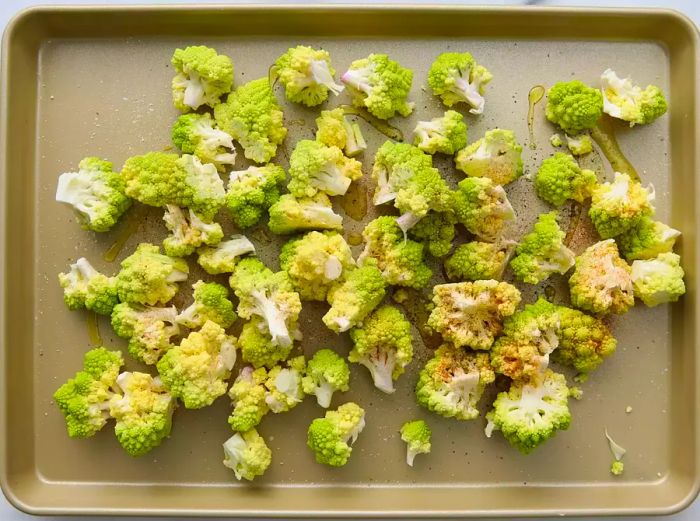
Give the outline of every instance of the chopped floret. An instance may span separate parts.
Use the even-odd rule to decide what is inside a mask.
[[[251,481],[256,477],[263,475],[271,463],[272,457],[272,453],[262,437],[258,433],[254,428],[242,433],[236,433],[223,444],[224,456],[223,464],[227,467],[233,470],[235,475],[238,480],[245,479]]]
[[[226,194],[223,182],[219,175],[215,166],[207,163],[203,164],[196,156],[185,154],[177,161],[180,167],[184,172],[185,182],[191,191],[191,199],[188,204],[180,205],[188,207],[205,220],[212,220],[224,203]]]
[[[75,263],[70,265],[70,271],[66,273],[60,273],[58,277],[59,283],[64,292],[64,301],[69,309],[76,310],[84,308],[102,315],[110,315],[114,307],[119,301],[117,287],[117,281],[115,277],[108,277],[95,269],[87,259],[81,257]]]
[[[335,230],[342,231],[343,217],[334,212],[329,198],[322,192],[311,198],[296,199],[290,194],[286,194],[280,197],[278,201],[269,208],[269,230],[275,234],[288,234],[310,230]]]
[[[290,160],[289,174],[291,179],[288,185],[289,192],[297,198],[314,197],[319,191],[331,196],[345,194],[352,181],[359,179],[362,175],[362,165],[359,161],[346,157],[340,148],[333,146],[326,146],[317,141],[307,140],[300,140],[296,145],[291,155]]]
[[[239,432],[245,432],[257,426],[265,415],[270,411],[266,399],[267,390],[264,385],[268,376],[267,370],[262,367],[254,370],[251,366],[246,366],[240,372],[230,389],[228,395],[232,399],[233,410],[227,421],[233,430]]]
[[[597,177],[594,171],[580,168],[575,159],[569,154],[558,152],[543,161],[535,177],[535,188],[539,197],[555,206],[561,206],[568,200],[573,200],[582,203],[591,196],[597,184]]]
[[[128,340],[128,351],[133,357],[142,362],[149,365],[155,364],[165,352],[172,348],[171,338],[181,332],[176,320],[178,311],[174,306],[168,308],[148,307],[122,303],[115,306],[111,316],[111,323],[114,330],[117,335]]]
[[[565,132],[575,134],[583,130],[591,128],[596,124],[603,112],[603,97],[599,90],[589,87],[579,80],[573,80],[568,82],[559,82],[552,86],[548,93],[545,113],[548,120],[562,128]]]
[[[616,237],[616,240],[622,255],[629,261],[651,259],[662,253],[667,253],[672,251],[678,237],[680,237],[681,232],[666,225],[658,221],[655,221],[648,217],[643,217],[638,223],[621,234]]]
[[[286,98],[290,101],[303,104],[309,107],[317,106],[328,99],[329,91],[336,95],[344,90],[344,86],[336,83],[333,77],[335,72],[331,65],[330,56],[327,51],[300,45],[289,49],[275,61],[275,67],[280,83],[284,86]]]
[[[490,178],[496,185],[505,185],[518,179],[523,174],[522,145],[518,144],[512,131],[498,128],[486,132],[484,137],[480,139],[459,151],[455,158],[456,167],[470,177],[483,177]]]
[[[269,164],[261,167],[252,166],[245,170],[231,172],[226,197],[226,204],[236,225],[241,228],[248,228],[257,224],[265,211],[280,199],[280,190],[286,179],[286,175],[282,167],[273,164]]]
[[[594,188],[592,195],[592,203],[589,211],[589,215],[601,238],[605,239],[616,236],[632,228],[643,218],[653,215],[655,210],[652,204],[655,198],[654,186],[650,184],[646,189],[637,181],[631,180],[627,174],[615,172],[614,181],[601,184]]]
[[[497,280],[501,278],[508,262],[514,250],[516,242],[504,240],[496,243],[490,243],[474,241],[458,246],[452,256],[446,260],[444,264],[447,278],[452,281],[472,281],[493,279]]]
[[[412,467],[416,455],[421,454],[428,454],[431,450],[431,430],[425,421],[421,420],[416,420],[404,423],[400,430],[401,438],[407,445],[407,464]]]
[[[322,111],[320,116],[315,120],[318,127],[316,135],[316,140],[329,147],[334,146],[343,150],[346,156],[350,157],[354,157],[362,153],[367,147],[365,140],[358,122],[350,123],[345,115],[342,108],[337,108],[332,110]]]
[[[431,211],[408,231],[408,236],[415,240],[424,244],[426,250],[434,257],[440,258],[448,254],[452,248],[452,242],[455,236],[455,230],[456,218],[452,212],[441,212]]]
[[[206,283],[200,280],[192,285],[194,302],[180,313],[176,319],[179,324],[191,329],[200,328],[208,321],[214,322],[225,329],[231,326],[237,317],[233,309],[233,304],[228,297],[228,289],[223,285],[213,282]]]
[[[212,275],[226,273],[232,273],[240,257],[249,253],[255,253],[255,247],[251,241],[243,235],[232,235],[231,239],[220,242],[215,246],[211,247],[202,247],[198,249],[198,262],[206,272]]]
[[[187,215],[180,207],[172,205],[166,205],[166,209],[163,217],[166,227],[171,233],[163,240],[163,247],[166,254],[173,257],[182,257],[192,254],[201,244],[214,245],[220,242],[223,237],[223,231],[220,224],[215,222],[206,222],[190,209]]]
[[[346,464],[352,452],[351,444],[353,444],[365,426],[364,411],[361,407],[351,401],[342,405],[335,411],[327,411],[324,418],[318,418],[313,420],[308,429],[307,444],[314,453],[317,462],[331,466],[338,467]]]
[[[176,108],[184,112],[206,105],[212,107],[219,102],[219,98],[230,91],[233,83],[233,65],[230,58],[224,55],[217,54],[215,49],[204,46],[190,46],[183,49],[176,49],[172,57],[171,62],[176,72],[172,82],[172,88],[173,102]]]
[[[435,95],[440,97],[444,104],[449,107],[459,103],[465,103],[471,107],[469,112],[473,114],[483,114],[485,101],[483,97],[485,85],[491,81],[492,75],[485,67],[478,65],[470,53],[466,52],[462,53],[447,52],[439,55],[430,67],[428,75],[428,83]]]
[[[284,347],[273,343],[270,335],[267,331],[267,326],[262,318],[256,316],[244,324],[238,339],[238,347],[240,348],[243,361],[252,364],[256,369],[263,366],[271,368],[280,362],[286,360],[293,348],[293,344]]]
[[[571,153],[575,156],[580,156],[588,154],[593,151],[593,144],[591,138],[585,134],[581,134],[576,136],[572,136],[566,135],[567,146]]]
[[[474,177],[462,180],[458,185],[458,189],[454,194],[455,213],[459,221],[472,233],[482,240],[488,242],[493,242],[499,238],[506,224],[515,219],[515,213],[502,186],[496,184],[488,178]]]
[[[305,375],[302,380],[302,384],[304,392],[309,395],[315,395],[317,400],[318,405],[324,408],[329,408],[333,394],[337,391],[349,391],[349,386],[350,372],[347,364],[343,358],[329,348],[318,350],[311,359],[307,362]]]
[[[289,411],[303,401],[304,395],[302,380],[306,365],[304,356],[299,356],[289,360],[286,366],[277,365],[268,371],[268,377],[265,384],[267,390],[265,400],[271,412],[278,413]]]
[[[453,155],[466,146],[467,140],[467,126],[464,121],[462,114],[453,110],[445,111],[444,116],[435,118],[429,121],[419,121],[414,130],[414,144],[423,151],[432,154],[439,152],[450,155]]]
[[[574,367],[578,372],[584,375],[596,369],[603,361],[607,357],[615,352],[617,342],[606,325],[600,320],[577,310],[559,306],[558,311],[560,318],[559,345],[552,355],[552,359],[559,363]]]
[[[623,474],[624,470],[624,463],[621,461],[616,460],[612,462],[610,471],[612,475],[618,476]]]
[[[150,152],[145,154],[128,158],[122,167],[121,174],[126,186],[125,194],[146,205],[160,207],[170,204],[183,207],[189,207],[192,201],[192,189],[187,185],[185,172],[179,162],[180,157],[175,153],[155,152]]]
[[[557,148],[562,147],[564,143],[561,137],[558,133],[556,133],[551,136],[550,137],[550,143],[553,147]]]
[[[234,165],[236,158],[236,153],[231,135],[215,127],[215,121],[209,113],[199,114],[192,113],[179,116],[172,128],[172,141],[183,153],[196,155],[203,163],[213,163],[220,172],[228,165]]]
[[[637,124],[647,124],[652,122],[667,111],[667,103],[663,93],[659,87],[650,84],[643,90],[637,85],[633,84],[629,78],[623,79],[619,78],[613,70],[607,69],[601,74],[601,89],[603,100],[603,110],[610,116],[630,122],[630,126]]]
[[[680,256],[674,253],[661,253],[656,258],[645,260],[636,260],[632,263],[631,275],[635,296],[640,299],[648,306],[652,307],[663,303],[676,302],[686,291],[683,279],[685,273],[680,265]]]

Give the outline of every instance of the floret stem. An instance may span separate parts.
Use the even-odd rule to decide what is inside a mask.
[[[203,104],[204,90],[202,82],[198,74],[194,71],[189,71],[189,78],[185,79],[186,88],[185,89],[183,103],[189,107],[196,108]]]
[[[342,75],[341,79],[343,82],[351,87],[368,95],[371,93],[372,87],[368,80],[373,71],[373,67],[366,67],[362,68],[349,70]]]
[[[367,145],[362,134],[361,129],[358,123],[354,123],[350,124],[347,120],[347,118],[344,118],[343,125],[345,130],[346,136],[345,154],[349,157],[355,157],[367,149]]]
[[[324,265],[324,276],[327,280],[332,281],[338,279],[342,273],[343,269],[343,266],[341,262],[337,257],[333,256],[329,256]]]
[[[329,195],[342,195],[346,193],[351,183],[351,179],[343,175],[339,168],[334,164],[329,162],[324,165],[321,170],[314,175],[318,188]]]
[[[406,238],[406,232],[412,228],[420,221],[421,217],[417,217],[416,215],[411,212],[406,212],[396,219],[396,221],[399,227],[404,233],[404,238]]]
[[[395,390],[393,383],[393,373],[396,363],[396,358],[394,350],[379,350],[374,352],[374,356],[365,356],[359,359],[359,363],[364,366],[370,371],[375,387],[385,393],[392,394]]]
[[[283,314],[274,302],[263,292],[258,290],[253,290],[250,295],[258,302],[258,309],[260,314],[266,321],[273,344],[283,347],[289,347],[292,343],[292,339]]]
[[[389,183],[388,176],[388,171],[384,168],[376,168],[377,180],[377,188],[374,193],[373,202],[375,206],[387,203],[395,199],[398,196]]]
[[[330,383],[326,380],[324,376],[320,376],[318,379],[318,384],[314,390],[314,394],[316,395],[318,405],[324,408],[328,408],[330,405],[332,397],[334,390]]]
[[[78,270],[83,277],[88,280],[99,274],[99,273],[89,262],[86,258],[80,257],[76,262],[76,266]]]
[[[480,87],[479,83],[470,83],[461,76],[461,74],[457,72],[453,74],[454,84],[454,88],[449,89],[457,95],[461,95],[472,107],[468,112],[475,114],[479,114],[483,113],[485,101],[479,92]],[[468,77],[470,71],[466,71],[467,77]]]
[[[332,75],[331,75],[327,61],[323,60],[312,60],[310,66],[310,72],[315,82],[319,84],[324,85],[335,95],[340,94],[345,88],[343,85],[336,83]]]

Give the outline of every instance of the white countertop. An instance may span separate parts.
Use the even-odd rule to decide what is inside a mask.
[[[700,25],[700,3],[696,0],[605,0],[545,1],[535,3],[551,6],[594,6],[617,7],[662,7],[675,9],[683,12],[692,18],[696,24]],[[106,517],[82,518],[54,518],[29,516],[14,509],[3,496],[0,496],[0,521],[28,521],[81,519],[87,521],[96,520],[105,521],[118,518]],[[4,28],[10,18],[18,11],[23,8],[34,5],[46,4],[55,5],[68,3],[59,1],[47,0],[40,1],[32,0],[0,0],[0,27]],[[148,2],[128,0],[70,0],[71,4],[128,4],[149,3],[160,4],[189,3],[181,0],[149,0]],[[695,521],[700,520],[700,499],[694,502],[688,509],[676,515],[664,517],[664,521]],[[504,5],[522,4],[526,2],[502,1],[432,0],[436,3],[470,4],[479,5],[489,4]],[[275,0],[275,3],[307,3],[311,4],[332,3],[350,3],[345,0]],[[382,0],[386,4],[405,3],[430,3],[430,0]],[[650,518],[632,517],[626,517],[630,521],[642,521]],[[611,521],[622,518],[594,518],[601,521]],[[157,519],[155,518],[131,518],[135,519]],[[216,0],[209,0],[209,3],[217,3]],[[550,521],[562,518],[549,518]],[[587,518],[574,518],[580,521]],[[368,4],[373,0],[365,0]],[[254,3],[250,0],[246,3]]]

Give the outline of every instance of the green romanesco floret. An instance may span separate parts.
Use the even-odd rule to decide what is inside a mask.
[[[477,405],[487,385],[494,382],[495,376],[494,372],[490,365],[488,353],[479,353],[455,347],[449,344],[444,344],[435,351],[434,355],[420,372],[415,391],[416,399],[418,404],[441,416],[461,420],[472,420],[479,416]]]
[[[172,205],[166,205],[163,219],[170,234],[163,240],[163,248],[166,254],[173,257],[183,257],[191,254],[199,247],[203,245],[217,245],[223,237],[223,231],[220,224],[216,222],[206,222],[192,210],[187,213],[179,207]]]
[[[287,134],[287,130],[283,125],[283,113],[272,91],[268,78],[264,77],[249,82],[239,87],[227,97],[227,101],[216,106],[214,112],[218,127],[225,131],[238,141],[243,148],[245,157],[257,163],[268,163],[275,155],[278,147],[284,140]]]
[[[233,470],[237,480],[245,479],[251,481],[256,477],[263,475],[271,463],[272,457],[272,453],[262,437],[258,433],[254,428],[241,433],[237,432],[223,444],[224,456],[223,464],[228,468]]]
[[[325,301],[328,291],[332,285],[342,281],[350,270],[354,269],[355,263],[351,250],[342,235],[336,232],[320,232],[312,231],[300,237],[293,238],[282,246],[279,256],[281,269],[286,271],[295,289],[299,293],[301,300],[312,300]]]
[[[558,225],[556,211],[539,215],[538,220],[534,225],[533,231],[525,235],[516,249],[516,254],[510,263],[511,269],[518,280],[530,284],[538,284],[546,279],[553,273],[565,274],[575,263],[575,253],[564,245],[565,234]]]
[[[293,347],[293,344],[283,347],[273,343],[263,319],[256,316],[249,321],[245,323],[238,338],[238,347],[240,348],[243,361],[252,364],[255,368],[264,367],[271,368],[277,364],[287,359]]]
[[[573,80],[568,82],[559,82],[553,85],[548,91],[545,112],[547,119],[560,127],[567,133],[574,133],[594,127],[603,112],[603,98],[599,90],[589,87],[579,80]]]
[[[456,218],[452,212],[441,212],[431,211],[407,231],[410,238],[422,243],[427,251],[434,257],[438,258],[446,256],[452,248],[452,243],[456,233],[455,228]]]
[[[312,450],[318,463],[324,464],[335,467],[340,467],[346,464],[352,452],[352,446],[365,426],[365,412],[361,407],[353,402],[349,402],[342,405],[336,410],[327,411],[324,418],[317,418],[313,420],[308,429],[307,442],[308,447]]]
[[[416,455],[421,454],[428,454],[431,450],[431,437],[432,433],[430,428],[424,420],[415,420],[404,423],[400,430],[401,438],[407,445],[407,457],[406,461],[408,465],[412,467]]]
[[[240,372],[227,394],[232,401],[233,410],[227,421],[234,431],[245,432],[257,426],[263,418],[270,410],[266,400],[267,391],[265,385],[268,375],[267,370],[263,367],[256,369],[246,365]]]
[[[581,169],[575,159],[569,154],[558,152],[552,156],[543,160],[537,172],[535,180],[535,188],[539,197],[545,201],[555,206],[561,206],[568,200],[573,200],[582,203],[591,196],[597,184],[597,177],[594,171],[587,169]]]
[[[568,406],[569,390],[564,376],[547,369],[540,379],[533,383],[513,382],[508,392],[499,393],[493,405],[493,410],[487,415],[488,423],[485,434],[490,437],[493,430],[500,430],[506,440],[523,454],[528,454],[537,447],[555,435],[558,430],[567,430],[571,422],[571,416]]]
[[[681,234],[681,232],[661,222],[652,219],[648,217],[643,217],[638,223],[621,234],[616,237],[616,241],[619,247],[621,254],[629,261],[651,259],[662,253],[667,253],[672,251],[676,241]]]
[[[305,374],[302,380],[303,392],[309,395],[315,395],[319,406],[325,408],[329,407],[332,399],[333,393],[340,391],[344,392],[349,390],[350,371],[348,365],[345,360],[331,349],[325,348],[316,352],[312,358],[307,362]]]
[[[223,182],[215,166],[207,163],[203,164],[196,156],[185,154],[177,162],[185,173],[185,182],[191,190],[191,202],[185,205],[198,214],[202,219],[211,221],[225,202],[226,193]]]
[[[352,62],[348,70],[341,77],[341,81],[347,86],[356,106],[364,107],[377,118],[386,120],[398,113],[402,116],[408,116],[413,110],[415,104],[407,102],[407,98],[412,85],[413,71],[400,66],[396,61],[392,60],[385,54],[371,54],[366,58],[356,60]]]
[[[413,341],[410,323],[397,307],[384,305],[373,312],[363,321],[362,325],[350,330],[350,336],[353,342],[353,347],[348,356],[349,361],[365,366],[371,374],[375,387],[388,394],[395,392],[394,383],[403,373],[406,366],[413,360]]]
[[[661,253],[656,258],[645,260],[636,260],[632,263],[631,275],[635,296],[640,299],[648,306],[652,307],[664,303],[675,302],[687,291],[683,280],[684,271],[680,265],[680,256],[674,253]]]
[[[138,372],[123,372],[116,378],[117,392],[111,399],[109,403],[110,415],[116,420],[115,429],[115,435],[126,452],[135,457],[142,456],[160,445],[162,441],[170,435],[172,423],[172,415],[176,405],[176,401],[167,391],[158,377],[153,378],[150,374]]]
[[[215,121],[209,113],[199,114],[191,113],[179,116],[172,128],[171,135],[173,143],[184,153],[196,155],[203,163],[211,163],[220,171],[224,170],[227,165],[232,166],[236,159],[236,153],[231,135],[215,127]]]
[[[494,279],[500,279],[517,243],[505,239],[496,243],[474,241],[458,246],[452,256],[445,260],[444,265],[447,277],[451,281],[470,281]]]
[[[488,178],[478,177],[472,177],[462,180],[458,185],[458,190],[454,192],[454,208],[457,220],[465,226],[469,232],[475,235],[480,239],[487,242],[494,242],[500,237],[506,224],[515,219],[515,213],[502,186],[496,184]]]
[[[622,475],[624,471],[624,464],[623,462],[618,460],[614,460],[611,465],[611,471],[610,469],[611,474],[612,474],[616,476]]]
[[[285,366],[280,365],[276,365],[268,371],[268,377],[265,383],[266,391],[265,400],[271,412],[276,413],[287,412],[301,403],[305,395],[302,384],[302,380],[305,370],[306,362],[304,356],[298,356],[289,360]]]
[[[315,197],[296,199],[292,194],[286,194],[280,197],[278,201],[269,208],[269,228],[272,233],[281,235],[312,230],[332,230],[343,231],[343,220],[342,216],[334,212],[329,197],[322,193],[318,193]]]
[[[117,289],[117,279],[113,277],[108,277],[95,269],[87,259],[81,257],[75,263],[70,265],[70,270],[66,273],[60,273],[58,277],[59,283],[64,292],[64,301],[70,310],[86,309],[102,315],[110,315],[114,307],[119,301]]]
[[[470,107],[469,112],[473,114],[483,114],[485,102],[483,95],[485,85],[491,81],[492,75],[485,67],[478,65],[471,54],[467,52],[461,53],[447,52],[439,55],[430,67],[428,74],[428,84],[435,95],[440,97],[442,101],[446,106],[450,107],[458,103],[465,103]]]
[[[433,302],[435,306],[428,319],[428,326],[441,334],[444,339],[458,347],[471,347],[475,349],[490,349],[495,337],[501,333],[503,319],[513,314],[521,300],[520,291],[509,283],[492,280],[481,280],[473,282],[464,282],[436,285],[433,289]]]
[[[551,135],[549,140],[551,145],[556,148],[562,147],[564,143],[561,137],[558,133],[555,133]]]
[[[200,328],[208,321],[214,322],[226,330],[238,318],[233,308],[233,304],[228,297],[228,289],[223,285],[213,282],[206,283],[200,280],[192,285],[194,302],[189,306],[181,311],[176,319],[178,323],[188,328],[193,329]]]
[[[290,101],[312,107],[319,105],[328,99],[329,91],[336,95],[344,90],[344,86],[335,82],[334,77],[335,71],[331,65],[330,55],[327,51],[300,45],[289,49],[275,61],[275,67],[280,83],[284,86],[286,98]]]
[[[367,147],[367,145],[358,122],[350,122],[344,113],[343,108],[337,108],[332,110],[322,111],[320,116],[316,120],[317,127],[316,140],[329,147],[334,146],[343,150],[346,156],[350,157],[354,157],[362,153]]]
[[[104,426],[109,418],[109,401],[114,394],[112,388],[115,384],[120,369],[124,362],[121,353],[117,351],[109,351],[102,346],[89,351],[84,355],[83,370],[78,372],[54,393],[53,398],[56,404],[65,418],[68,435],[74,438],[84,438],[92,436]]]
[[[208,406],[217,398],[226,393],[227,382],[236,359],[236,339],[226,334],[223,328],[214,322],[208,320],[200,330],[191,332],[179,345],[168,350],[158,362],[157,367],[160,377],[173,396],[179,398],[188,409],[196,409]]]
[[[245,170],[233,171],[230,174],[226,199],[226,205],[236,225],[244,229],[256,225],[260,220],[264,212],[280,199],[280,191],[286,180],[286,173],[281,166],[270,163],[262,167],[252,166]]]
[[[518,179],[523,174],[522,145],[516,142],[515,134],[510,130],[496,128],[486,132],[484,137],[460,150],[455,157],[456,167],[470,177],[485,177],[490,179],[497,185],[505,185]]]
[[[114,330],[117,335],[128,340],[128,352],[136,359],[148,365],[156,364],[163,354],[173,347],[171,341],[172,337],[180,334],[180,329],[176,320],[178,313],[176,307],[147,307],[136,304],[120,303],[114,307],[111,317],[111,323]]]
[[[603,100],[603,111],[613,117],[629,122],[631,126],[651,123],[667,111],[667,103],[663,93],[660,88],[654,85],[649,85],[644,89],[632,83],[629,78],[623,79],[619,78],[614,70],[608,69],[601,74],[601,89]]]
[[[625,261],[620,258],[617,247],[613,239],[609,239],[597,243],[586,249],[581,255],[577,257],[575,270],[569,280],[571,303],[577,308],[597,314],[622,314],[628,311],[634,304],[634,290],[631,275],[631,268]]]
[[[655,211],[653,204],[655,197],[655,190],[652,184],[645,188],[637,181],[633,180],[626,174],[615,172],[614,181],[601,184],[594,188],[592,195],[592,200],[589,215],[599,234],[604,239],[617,236],[635,226],[642,218],[652,216]]]
[[[377,266],[376,261],[368,258],[361,267],[351,271],[343,282],[332,287],[328,293],[327,300],[331,307],[322,319],[324,323],[328,328],[337,333],[346,331],[362,322],[369,313],[381,302],[385,295],[385,282],[381,272]]]
[[[362,177],[362,164],[356,160],[345,156],[340,148],[333,146],[326,146],[318,141],[308,140],[302,140],[297,142],[289,161],[289,169],[290,181],[287,186],[291,194],[298,198],[314,197],[319,191],[331,196],[346,194],[351,182]]]
[[[237,311],[242,318],[249,319],[254,315],[263,318],[267,333],[269,333],[273,344],[286,347],[291,345],[295,336],[298,336],[297,321],[301,308],[299,294],[294,290],[291,282],[286,272],[282,271],[274,273],[256,258],[248,257],[238,262],[229,280],[230,284],[239,300]]]
[[[134,253],[122,261],[121,269],[116,278],[116,285],[120,301],[134,304],[153,305],[167,303],[174,297],[179,288],[177,283],[186,280],[189,272],[189,268],[185,260],[161,254],[158,246],[147,243],[140,243]]]
[[[215,106],[223,95],[231,91],[233,80],[233,65],[229,57],[217,53],[215,49],[204,46],[190,46],[183,49],[176,49],[172,57],[171,62],[176,72],[172,82],[172,93],[174,106],[179,110],[185,112],[198,109],[201,105]]]
[[[586,134],[581,134],[574,136],[569,136],[567,133],[566,138],[567,142],[567,146],[571,153],[575,156],[582,156],[591,153],[593,150],[593,144],[591,138]]]
[[[121,216],[131,206],[131,199],[125,194],[126,186],[124,179],[117,173],[113,171],[112,163],[95,157],[87,157],[80,161],[77,172],[66,172],[59,176],[56,193],[56,201],[63,203],[73,208],[74,213],[82,229],[103,232],[110,230],[114,226]]]
[[[449,110],[441,117],[434,118],[429,121],[419,121],[414,130],[414,144],[423,151],[432,154],[439,152],[444,154],[453,155],[466,146],[467,142],[467,126],[463,118],[462,114],[453,110]]]
[[[250,253],[255,253],[255,247],[251,241],[243,235],[232,235],[230,239],[219,242],[217,245],[211,247],[207,246],[201,247],[197,250],[198,254],[198,262],[206,272],[212,275],[226,273],[232,273],[240,257]]]

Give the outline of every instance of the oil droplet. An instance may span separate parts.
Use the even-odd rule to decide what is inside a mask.
[[[534,122],[535,112],[534,114],[535,105],[541,101],[544,96],[546,88],[542,85],[536,85],[529,90],[528,97],[528,107],[527,120],[529,140],[529,148],[535,150],[536,146],[534,135]]]
[[[359,116],[381,133],[393,140],[401,142],[405,139],[401,130],[391,125],[387,122],[379,119],[372,115],[364,109],[350,105],[341,105],[340,107],[346,115],[354,115]]]
[[[363,241],[362,235],[358,233],[350,233],[348,236],[347,241],[351,246],[355,246],[360,245]]]
[[[103,259],[108,262],[114,262],[127,242],[138,230],[145,212],[142,206],[136,208],[132,208],[120,225],[120,227],[115,240],[111,246],[107,249],[103,255]]]
[[[581,217],[583,208],[582,204],[575,201],[571,201],[569,207],[569,213],[570,219],[566,234],[564,240],[564,245],[568,247],[576,235],[577,229],[580,222]]]
[[[102,346],[102,341],[99,329],[98,318],[97,313],[89,311],[87,315],[87,325],[89,341],[92,346]]]
[[[368,207],[366,186],[360,182],[352,182],[347,191],[340,199],[340,204],[347,216],[356,221],[361,221],[367,214]]]
[[[437,349],[443,342],[442,337],[430,328],[427,324],[428,319],[432,310],[432,303],[429,297],[422,292],[411,288],[401,288],[400,298],[393,299],[403,307],[409,321],[416,326],[427,349]]]
[[[634,167],[625,156],[621,150],[615,136],[612,118],[605,114],[598,120],[596,125],[591,129],[591,136],[598,145],[614,171],[627,174],[631,179],[639,181],[639,175]]]

